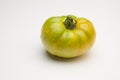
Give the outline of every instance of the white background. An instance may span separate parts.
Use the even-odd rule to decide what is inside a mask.
[[[0,0],[0,80],[120,80],[120,50],[119,52],[120,46],[120,0]],[[96,41],[94,45],[90,51],[85,55],[81,57],[65,60],[67,59],[62,59],[51,56],[47,54],[41,42],[40,37],[41,29],[42,25],[47,18],[53,16],[70,15],[68,14],[72,14],[77,16],[78,17],[83,17],[87,18],[92,21],[95,27],[97,36],[96,37]]]

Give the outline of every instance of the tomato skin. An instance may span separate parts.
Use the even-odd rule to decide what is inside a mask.
[[[42,27],[41,38],[43,44],[45,48],[50,54],[60,57],[66,58],[70,58],[82,55],[86,53],[92,46],[95,40],[96,34],[95,30],[92,23],[87,19],[85,18],[78,18],[74,16],[70,15],[71,19],[72,19],[76,21],[75,26],[75,27],[67,29],[64,23],[68,16],[60,16],[48,18],[45,22]],[[68,26],[69,28],[69,25]]]

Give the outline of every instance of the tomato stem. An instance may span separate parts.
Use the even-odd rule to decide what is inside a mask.
[[[70,30],[71,30],[75,29],[76,25],[76,20],[75,20],[69,16],[68,15],[64,22],[65,27]]]

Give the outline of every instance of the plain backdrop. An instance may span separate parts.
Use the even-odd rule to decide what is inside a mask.
[[[0,80],[120,80],[120,46],[120,0],[0,0]],[[42,26],[45,20],[50,17],[53,16],[70,15],[68,14],[76,15],[74,16],[80,17],[84,17],[92,21],[96,30],[96,39],[95,43],[89,52],[85,55],[77,58],[69,59],[62,59],[54,57],[55,56],[50,56],[45,50],[40,39],[41,29]]]

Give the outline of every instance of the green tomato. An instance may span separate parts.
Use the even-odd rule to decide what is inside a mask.
[[[41,38],[43,44],[45,48],[50,54],[60,57],[66,58],[70,58],[82,55],[86,53],[92,46],[95,40],[95,36],[96,36],[95,30],[92,23],[87,19],[85,18],[78,18],[72,15],[67,15],[69,16],[61,16],[51,17],[46,20],[42,27]]]

